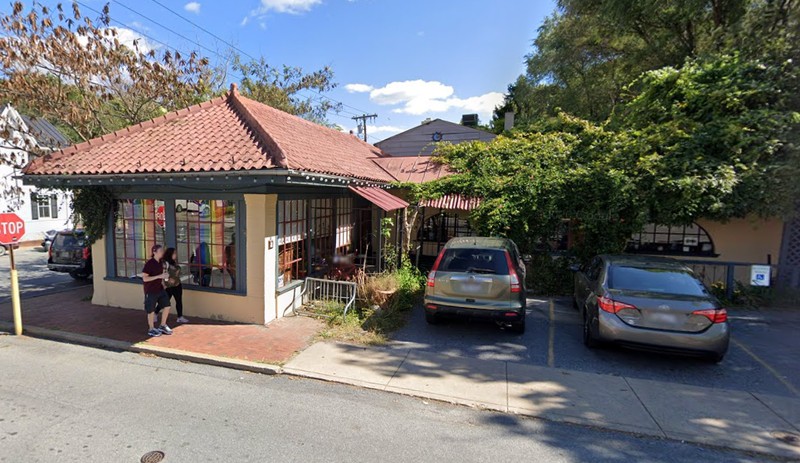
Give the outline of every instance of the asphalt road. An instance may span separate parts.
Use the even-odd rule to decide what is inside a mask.
[[[244,373],[221,368],[101,350],[22,337],[0,336],[0,462],[137,462],[144,453],[158,449],[166,454],[165,462],[238,461],[320,462],[339,461],[458,462],[472,461],[613,462],[730,462],[763,461],[743,454],[710,449],[680,443],[471,409],[330,383]]]
[[[73,288],[92,283],[89,281],[79,281],[75,280],[67,274],[50,271],[47,267],[47,253],[42,251],[42,247],[22,248],[15,250],[15,261],[17,265],[21,296],[23,298],[34,297]],[[4,256],[0,256],[0,304],[10,300],[10,259],[8,253]]]
[[[436,326],[427,325],[421,307],[415,308],[408,325],[395,334],[392,338],[425,350],[486,359],[497,359],[597,373],[681,383],[700,386],[768,393],[789,396],[800,396],[800,315],[800,310],[729,310],[733,341],[726,357],[719,365],[697,359],[634,351],[617,348],[588,349],[582,344],[580,315],[571,305],[571,300],[564,298],[553,300],[552,313],[549,299],[529,299],[525,335],[517,335],[503,331],[492,323],[455,320]]]

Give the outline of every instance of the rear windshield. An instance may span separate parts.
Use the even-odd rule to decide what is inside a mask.
[[[467,248],[465,249],[450,249],[446,250],[440,263],[438,270],[448,272],[475,273],[507,275],[509,271],[505,253],[503,250],[491,249],[475,249]]]
[[[617,266],[612,266],[609,271],[608,285],[609,289],[662,293],[679,295],[702,296],[707,294],[702,284],[689,272],[671,269]]]
[[[84,235],[67,234],[63,234],[59,233],[56,237],[54,241],[53,246],[57,248],[63,248],[82,247],[84,244]]]

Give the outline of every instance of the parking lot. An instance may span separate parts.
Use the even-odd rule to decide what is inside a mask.
[[[50,271],[47,267],[47,253],[43,251],[41,247],[33,247],[31,248],[22,248],[15,250],[15,259],[17,266],[21,295],[23,299],[74,288],[80,286],[91,284],[91,281],[81,281],[75,280],[67,274]],[[0,304],[10,300],[10,258],[7,253],[5,256],[0,256]]]
[[[496,359],[596,373],[616,375],[710,387],[776,394],[787,396],[800,396],[800,335],[800,312],[784,309],[728,309],[733,336],[728,354],[721,363],[715,364],[698,359],[634,351],[611,347],[590,350],[582,344],[580,315],[567,298],[546,299],[534,298],[528,300],[527,329],[523,336],[505,332],[492,323],[476,321],[454,320],[435,326],[426,324],[421,306],[415,309],[408,324],[392,337],[405,346],[447,354],[488,359]]]

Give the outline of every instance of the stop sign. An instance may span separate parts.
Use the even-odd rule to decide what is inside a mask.
[[[18,242],[25,233],[25,223],[16,213],[2,213],[0,216],[0,244],[10,244]]]

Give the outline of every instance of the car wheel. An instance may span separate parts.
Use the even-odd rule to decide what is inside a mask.
[[[4,256],[6,253],[7,252],[5,246],[0,246],[0,256]]]
[[[600,343],[595,337],[592,331],[591,326],[591,319],[587,311],[584,311],[583,332],[583,341],[585,345],[590,348],[594,348],[598,347]]]
[[[707,358],[708,361],[715,364],[719,363],[724,359],[725,355],[726,354],[710,354]]]
[[[427,323],[432,325],[436,325],[440,323],[440,319],[439,318],[436,314],[425,311],[425,319]]]
[[[510,326],[509,331],[513,333],[520,334],[524,334],[525,330],[525,318],[523,314],[523,317],[519,322],[513,323]]]

